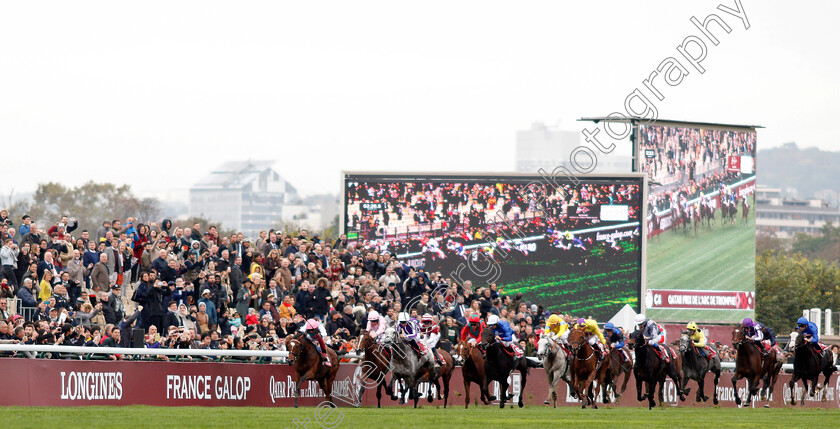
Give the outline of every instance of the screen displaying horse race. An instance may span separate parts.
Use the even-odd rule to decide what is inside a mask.
[[[756,134],[753,128],[712,128],[662,122],[638,126],[639,155],[641,160],[641,170],[648,174],[651,186],[647,199],[648,227],[647,261],[645,305],[649,316],[663,321],[734,322],[753,316],[755,307],[755,213],[754,209]]]
[[[402,263],[428,273],[440,273],[447,281],[478,288],[495,283],[500,291],[512,296],[522,292],[523,300],[544,305],[546,310],[570,312],[607,320],[626,304],[638,311],[640,303],[644,188],[642,175],[618,177],[578,177],[578,182],[557,178],[551,183],[538,176],[468,176],[462,175],[430,176],[346,174],[344,185],[344,213],[343,228],[351,244],[396,256]]]

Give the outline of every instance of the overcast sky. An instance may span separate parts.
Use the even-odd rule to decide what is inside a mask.
[[[515,133],[539,120],[569,130],[580,130],[579,117],[607,114],[623,108],[623,100],[689,35],[700,35],[688,19],[717,13],[733,28],[729,35],[717,30],[720,45],[709,45],[705,75],[692,70],[680,86],[664,89],[665,101],[657,103],[660,118],[765,125],[758,138],[759,149],[794,140],[801,145],[840,150],[836,129],[840,82],[837,78],[840,1],[807,3],[747,0],[742,2],[751,26],[747,31],[738,19],[715,9],[718,4],[734,7],[734,0],[717,1],[477,2],[372,2],[37,2],[4,3],[0,8],[0,133],[3,150],[0,179],[0,193],[32,191],[39,182],[59,181],[72,186],[89,180],[128,183],[140,191],[186,188],[223,161],[246,158],[279,160],[278,170],[304,193],[339,192],[339,170],[512,171]]]

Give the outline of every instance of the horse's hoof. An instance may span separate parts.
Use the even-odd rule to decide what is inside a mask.
[[[713,400],[713,404],[716,405],[718,405],[718,398],[714,398]]]
[[[769,404],[765,404],[764,407],[766,408],[770,408],[770,405]]]
[[[549,400],[545,400],[544,403],[544,405],[549,405],[550,403],[550,401]]]
[[[524,405],[523,402],[520,401],[518,404],[519,409],[520,408],[523,408]]]

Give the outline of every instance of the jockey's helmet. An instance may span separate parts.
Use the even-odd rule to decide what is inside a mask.
[[[402,312],[400,314],[399,312],[398,321],[400,323],[406,323],[409,321],[409,317],[408,313]]]
[[[471,324],[476,324],[480,323],[480,318],[478,314],[472,314],[469,318],[468,322]]]
[[[692,321],[687,324],[686,329],[690,331],[695,331],[699,330],[699,329],[696,323]]]
[[[421,319],[421,321],[424,325],[426,324],[430,324],[433,322],[433,318],[431,314],[424,314]]]
[[[559,316],[555,314],[553,314],[548,318],[547,322],[547,326],[554,326],[559,324],[561,320]]]
[[[644,314],[637,314],[634,319],[636,324],[639,325],[643,324],[645,322],[646,318]]]
[[[499,321],[499,317],[493,314],[491,314],[490,316],[489,314],[487,321],[487,325],[490,326],[496,325]]]
[[[608,322],[604,325],[604,329],[611,330],[615,328],[614,324],[612,322]]]
[[[380,319],[380,316],[378,312],[374,310],[368,314],[368,320],[371,322],[378,323]]]
[[[744,320],[743,318],[742,324],[744,328],[751,328],[755,326],[755,325],[754,321],[750,318],[745,318]]]
[[[805,327],[809,323],[808,319],[804,317],[800,317],[797,321],[797,325],[801,327]]]
[[[319,323],[315,318],[307,320],[305,326],[306,331],[317,330],[319,329]]]

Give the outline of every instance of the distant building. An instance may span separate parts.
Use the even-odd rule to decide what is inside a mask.
[[[615,150],[608,155],[601,152],[591,144],[584,142],[581,138],[581,133],[577,131],[564,131],[550,128],[539,122],[535,122],[529,130],[516,131],[516,141],[515,168],[517,172],[536,173],[541,167],[550,173],[558,166],[563,166],[574,172],[570,165],[570,157],[574,150],[583,144],[594,151],[597,157],[597,165],[593,173],[624,173],[632,171],[632,158],[630,154],[631,150],[629,143],[617,142]],[[589,166],[586,155],[579,155],[578,161],[584,168]],[[605,145],[611,143],[611,139],[601,132],[598,139]]]
[[[223,228],[240,231],[254,238],[260,231],[278,227],[283,222],[299,227],[314,229],[320,229],[324,227],[325,220],[322,215],[324,208],[319,205],[305,204],[294,187],[273,169],[274,161],[230,161],[218,167],[196,183],[190,190],[190,216],[199,216],[214,222],[219,222]],[[327,224],[332,219],[326,219]]]
[[[782,238],[790,238],[797,233],[813,234],[819,232],[823,225],[829,222],[835,225],[840,225],[840,208],[832,206],[820,199],[813,199],[801,200],[782,197],[782,190],[778,188],[770,188],[758,186],[756,190],[756,223],[757,233]]]

